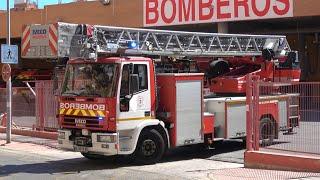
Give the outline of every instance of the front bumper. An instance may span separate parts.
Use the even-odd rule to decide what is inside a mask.
[[[98,154],[111,156],[112,155],[117,155],[118,153],[119,145],[118,147],[119,141],[118,134],[116,133],[93,133],[91,134],[92,146],[89,147],[76,145],[75,141],[70,140],[70,136],[72,136],[72,134],[70,130],[59,130],[58,145],[60,149],[68,150],[73,151],[88,153]],[[116,141],[111,143],[103,142],[98,142],[98,136],[102,136],[100,135],[107,136],[113,136],[114,140]],[[63,135],[64,132],[64,137]]]

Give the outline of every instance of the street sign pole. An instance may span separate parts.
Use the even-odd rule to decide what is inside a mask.
[[[7,143],[11,143],[11,134],[12,116],[12,90],[11,77],[11,73],[6,85],[7,85],[7,121],[6,134],[7,136],[6,141]],[[11,43],[11,39],[10,41],[11,35],[11,29],[10,8],[10,0],[7,0],[7,44],[10,45]]]

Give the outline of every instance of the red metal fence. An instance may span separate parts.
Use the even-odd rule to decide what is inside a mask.
[[[13,127],[17,126],[22,127],[27,127],[31,128],[35,126],[36,125],[35,110],[35,97],[30,91],[28,88],[13,88],[12,93],[12,109]],[[2,114],[6,113],[7,109],[6,104],[6,97],[7,97],[5,88],[1,88],[0,91],[1,96],[0,97],[0,110],[1,114]]]
[[[54,89],[55,89],[53,81],[36,81],[32,82],[29,82],[30,87],[25,87],[21,88],[13,87],[12,102],[12,119],[14,128],[29,128],[41,130],[56,130],[58,127],[58,122],[56,117],[56,113],[58,104]],[[6,114],[6,89],[0,89],[0,114]],[[2,122],[1,124],[6,124]]]
[[[55,89],[53,81],[39,81],[35,83],[35,88],[37,96],[36,99],[36,111],[37,123],[40,129],[57,129],[58,127],[58,121],[56,117],[58,105],[58,100],[56,94],[57,96]]]
[[[320,83],[301,82],[285,83],[266,83],[260,82],[256,76],[252,78],[248,78],[249,85],[247,91],[247,99],[248,107],[247,116],[248,120],[247,125],[247,130],[248,134],[247,141],[247,146],[248,150],[255,150],[273,152],[273,151],[291,153],[301,153],[316,154],[320,155]],[[269,112],[265,115],[261,112]]]

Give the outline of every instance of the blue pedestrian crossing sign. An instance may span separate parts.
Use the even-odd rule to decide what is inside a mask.
[[[18,64],[18,46],[16,45],[12,45],[2,44],[1,47],[1,63],[10,64]]]

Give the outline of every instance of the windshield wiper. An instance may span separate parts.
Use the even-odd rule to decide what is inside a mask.
[[[66,92],[62,93],[63,97],[65,95],[70,95],[79,96],[80,94],[73,92]]]
[[[97,96],[100,97],[102,96],[98,93],[92,92],[89,93],[85,92],[81,92],[80,95],[84,96],[95,97]]]

